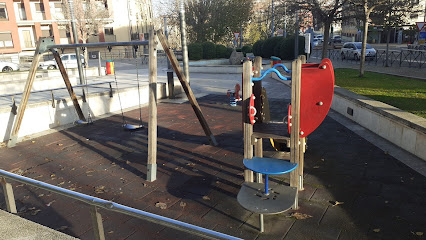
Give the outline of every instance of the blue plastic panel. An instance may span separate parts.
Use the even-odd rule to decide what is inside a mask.
[[[280,159],[269,158],[255,157],[251,158],[253,159],[244,159],[243,162],[246,167],[251,170],[259,173],[273,175],[284,174],[292,171],[296,169],[297,165],[297,163],[290,163],[289,161]]]

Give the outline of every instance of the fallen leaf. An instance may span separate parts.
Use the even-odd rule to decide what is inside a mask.
[[[99,194],[107,192],[105,190],[105,186],[101,185],[97,186],[95,188],[95,193]]]
[[[130,164],[131,162],[127,160],[126,163],[126,164]]]
[[[48,207],[49,207],[57,200],[54,200],[52,201],[45,205]]]
[[[114,233],[114,231],[109,231],[108,234],[110,234]]]
[[[191,169],[195,172],[198,172],[200,170],[193,168],[195,169]]]
[[[57,231],[63,231],[69,228],[68,226],[61,226],[61,227],[54,229]]]
[[[37,215],[41,210],[39,209],[35,209],[37,210],[32,211],[31,214],[33,216]]]
[[[142,183],[143,187],[147,187],[148,185],[146,183]]]
[[[162,209],[166,209],[167,208],[167,204],[166,203],[158,202],[155,204],[155,207]]]
[[[416,232],[415,234],[418,236],[423,236],[425,234],[422,232]]]
[[[180,205],[183,209],[186,205],[186,203],[184,202],[180,202]]]
[[[51,174],[50,177],[55,177],[56,175],[55,174]]]
[[[321,168],[319,166],[315,166],[312,168],[316,169]]]
[[[60,146],[64,146],[63,145],[62,143],[60,143],[56,145]]]
[[[209,200],[211,199],[207,196],[203,196],[203,198],[202,196],[203,200]]]
[[[32,141],[32,143],[35,143],[37,141]]]
[[[345,203],[344,202],[334,201],[329,201],[332,205],[333,206],[341,205]]]
[[[294,213],[291,213],[289,217],[293,217],[298,220],[304,220],[302,219],[312,218],[312,216],[307,214],[296,212],[292,212]]]
[[[87,172],[86,170],[86,174],[88,174],[96,171],[91,170],[88,170]]]
[[[381,229],[379,228],[374,229],[372,230],[377,233],[381,231]]]
[[[45,195],[43,194],[39,194],[38,197],[43,197]]]
[[[57,185],[62,185],[66,183],[64,182],[62,182]]]

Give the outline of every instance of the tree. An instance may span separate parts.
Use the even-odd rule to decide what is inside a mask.
[[[388,0],[386,3],[376,8],[376,11],[372,12],[371,17],[373,23],[380,25],[382,25],[386,33],[386,67],[388,67],[389,45],[390,39],[391,29],[401,26],[406,25],[409,19],[410,18],[406,16],[411,16],[412,14],[420,12],[419,5],[414,2],[416,1],[406,0]]]
[[[322,58],[325,58],[327,54],[327,48],[328,48],[327,44],[329,41],[329,36],[331,25],[334,21],[342,20],[342,11],[343,7],[347,4],[349,0],[305,0],[298,3],[299,8],[311,11],[314,17],[318,19],[316,20],[324,24],[324,41],[322,51]],[[349,17],[349,15],[345,15],[345,17]]]
[[[231,40],[233,37],[233,32],[239,32],[241,27],[246,26],[250,18],[252,8],[253,4],[253,0],[189,0],[186,4],[186,21],[189,40],[193,42],[199,41],[200,42],[211,41],[217,43]]]
[[[105,20],[110,16],[108,10],[107,10],[103,1],[85,0],[74,0],[73,8],[74,12],[74,17],[78,36],[73,36],[74,39],[80,39],[83,43],[87,43],[87,41],[91,35],[98,34],[99,29],[103,26]],[[67,19],[71,19],[70,8],[69,3],[64,3],[63,6],[64,17]],[[87,65],[88,51],[85,51],[85,61]]]

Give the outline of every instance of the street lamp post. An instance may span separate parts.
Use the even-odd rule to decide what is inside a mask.
[[[78,36],[76,26],[76,20],[74,15],[74,11],[73,0],[68,0],[70,11],[72,34],[73,33],[74,44],[77,44],[78,42]],[[77,64],[79,75],[79,81],[80,85],[83,85],[84,84],[83,77],[83,73],[82,64],[80,56],[80,48],[77,47],[75,50],[77,60]],[[84,89],[85,88],[82,88],[82,93],[84,102],[86,99]]]

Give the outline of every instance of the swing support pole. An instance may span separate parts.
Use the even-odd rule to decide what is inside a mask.
[[[207,122],[196,99],[188,82],[187,81],[182,69],[179,64],[175,55],[169,46],[166,38],[161,30],[158,30],[157,33],[158,38],[165,52],[168,57],[177,76],[195,113],[205,133],[209,140],[210,144],[214,146],[219,146],[214,136],[211,131]]]

